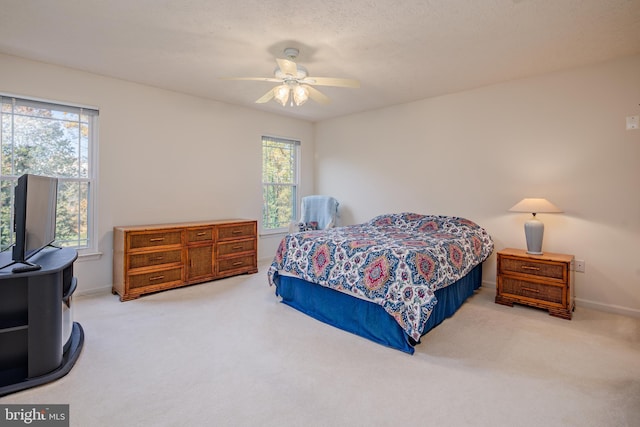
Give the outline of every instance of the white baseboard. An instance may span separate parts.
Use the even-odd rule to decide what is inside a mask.
[[[111,293],[112,287],[108,286],[110,287],[101,287],[86,289],[77,289],[75,293],[74,291],[74,296],[78,297],[83,296],[89,296],[101,294],[107,294]]]
[[[640,310],[616,305],[603,303],[579,298],[575,298],[576,306],[583,307],[606,312],[632,317],[640,318]],[[74,295],[77,296],[87,296],[99,294],[111,293],[111,287],[98,287],[100,288],[84,289],[78,289]],[[495,290],[496,286],[495,282],[482,280],[482,288]],[[258,262],[259,266],[269,266],[271,261],[268,259],[263,259]]]
[[[579,298],[575,298],[576,306],[594,309],[595,310],[613,313],[622,315],[632,317],[640,318],[640,310],[630,308],[611,304],[607,304],[583,299]]]
[[[616,305],[603,303],[579,298],[575,298],[576,306],[588,308],[600,311],[608,312],[621,315],[640,318],[640,310],[635,309]],[[496,286],[496,282],[484,281],[482,283],[482,287],[495,290]]]

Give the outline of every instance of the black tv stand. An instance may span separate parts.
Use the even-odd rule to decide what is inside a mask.
[[[34,264],[28,261],[24,260],[21,261],[13,259],[11,262],[1,267],[0,268],[0,272],[6,268],[16,264],[24,264],[24,266],[16,267],[11,271],[14,273],[18,273],[38,270],[42,267],[37,264]],[[39,250],[41,251],[48,248],[62,249],[62,247],[57,246],[52,243],[47,245]],[[36,253],[34,256],[38,254]]]
[[[24,261],[26,262],[20,263],[24,265],[15,267],[11,270],[13,274],[14,273],[21,273],[40,270],[42,267],[41,265],[28,262]]]
[[[76,279],[73,275],[73,264],[77,257],[77,253],[74,249],[64,248],[52,250],[45,249],[32,258],[41,269],[15,273],[6,266],[0,269],[0,396],[15,392],[57,380],[69,372],[78,358],[84,342],[84,332],[79,323],[73,322],[71,306],[73,293],[77,285]],[[9,260],[10,253],[0,253],[0,265]]]

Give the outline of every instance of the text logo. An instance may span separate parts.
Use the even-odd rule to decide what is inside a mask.
[[[69,404],[41,405],[22,405],[14,404],[12,405],[0,405],[0,427],[19,426],[56,427],[69,427]]]

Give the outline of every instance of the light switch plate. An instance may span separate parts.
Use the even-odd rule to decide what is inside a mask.
[[[634,130],[638,129],[640,120],[640,116],[635,115],[637,116],[627,116],[626,119],[626,130]]]

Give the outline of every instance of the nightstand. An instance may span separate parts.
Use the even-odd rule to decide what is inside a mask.
[[[497,260],[496,303],[511,306],[515,303],[546,309],[550,315],[571,320],[574,307],[574,275],[572,269],[574,256],[565,254],[545,253],[541,255],[530,255],[524,250],[508,248],[497,253]]]

